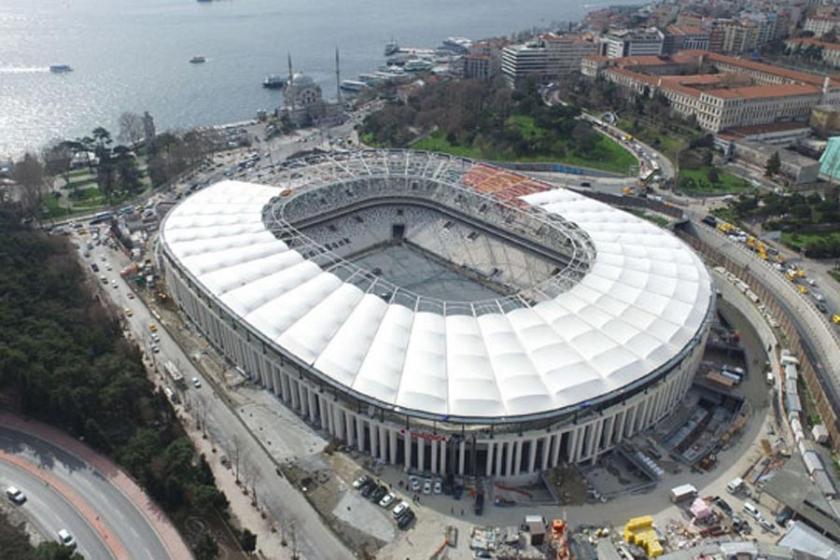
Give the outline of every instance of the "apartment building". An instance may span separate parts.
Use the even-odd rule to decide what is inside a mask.
[[[806,18],[803,29],[814,33],[814,36],[818,38],[840,27],[840,17],[832,15],[830,16],[814,16]]]
[[[840,44],[826,42],[818,39],[806,38],[787,39],[786,44],[789,51],[793,53],[802,51],[813,48],[819,49],[820,57],[823,62],[835,68],[840,68]]]
[[[708,50],[709,46],[709,31],[700,27],[681,26],[677,25],[672,25],[667,27],[664,37],[662,54],[669,55],[684,50]]]
[[[600,54],[609,58],[616,58],[645,55],[662,55],[665,35],[657,29],[652,28],[645,30],[637,30],[633,29],[616,31],[611,32],[602,37]]]
[[[544,34],[535,41],[523,44],[508,46],[502,52],[502,71],[508,83],[512,86],[518,86],[532,76],[540,82],[546,82],[580,70],[582,57],[597,53],[599,46],[589,34]]]

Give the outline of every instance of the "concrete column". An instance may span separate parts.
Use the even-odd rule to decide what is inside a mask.
[[[309,412],[310,420],[314,422],[318,419],[318,412],[314,390],[310,388],[308,392],[309,406]]]
[[[418,438],[417,442],[418,448],[418,467],[421,472],[425,472],[426,468],[425,467],[425,442],[422,438]]]
[[[365,441],[364,422],[360,414],[355,417],[355,420],[357,436],[356,440],[357,448],[360,452],[364,452],[365,448]]]
[[[438,451],[438,442],[434,440],[430,441],[431,459],[431,464],[430,466],[432,474],[437,474],[438,470],[437,468],[438,456],[437,449]]]
[[[369,420],[368,423],[370,435],[370,447],[371,445],[370,455],[374,458],[378,457],[379,440],[378,431],[378,426],[374,422]]]
[[[607,420],[606,430],[605,437],[605,447],[611,447],[612,443],[613,430],[616,418],[616,415],[611,415]]]
[[[380,441],[379,450],[379,459],[383,461],[383,462],[387,461],[388,453],[387,444],[388,446],[388,441],[387,434],[385,426],[379,426],[379,437]]]
[[[349,411],[345,411],[345,421],[346,443],[348,446],[352,446],[354,439],[354,420],[353,416]]]
[[[280,377],[281,383],[282,399],[284,403],[289,404],[290,400],[289,380],[287,375],[283,372],[281,372]]]
[[[495,451],[496,455],[495,460],[495,476],[500,477],[503,475],[502,469],[503,461],[503,454],[505,443],[504,441],[500,441],[495,444],[496,449]]]
[[[390,464],[396,464],[397,460],[397,432],[393,429],[388,429],[389,437],[389,444],[390,460]]]
[[[322,394],[317,395],[320,423],[321,429],[328,429],[329,421],[326,406],[326,402]]]
[[[299,397],[301,418],[308,416],[309,412],[307,408],[308,402],[307,395],[306,397],[307,390],[303,383],[302,384],[299,380],[298,385],[298,391]]]
[[[574,452],[576,447],[577,437],[577,428],[575,428],[570,431],[569,442],[567,446],[567,461],[570,463],[574,462]]]
[[[485,475],[488,477],[492,475],[492,470],[494,447],[494,442],[490,441],[487,445],[487,455]]]
[[[578,428],[577,447],[574,454],[574,462],[578,463],[581,459],[586,442],[586,426],[582,426]]]
[[[464,475],[465,455],[465,443],[462,439],[459,443],[459,449],[458,454],[459,452],[458,463],[458,475]]]
[[[504,476],[512,476],[513,472],[514,448],[515,442],[509,440],[506,444],[506,466]]]
[[[343,417],[341,408],[337,402],[333,402],[334,418],[334,433],[337,438],[342,439],[344,435],[343,424]]]
[[[440,443],[440,467],[439,472],[444,475],[447,474],[447,455],[448,441],[443,439]]]
[[[271,367],[271,371],[272,383],[271,385],[272,391],[275,395],[280,395],[279,378],[279,374],[275,367]]]
[[[412,456],[411,443],[412,438],[410,433],[407,429],[403,434],[404,438],[404,470],[407,471],[411,468],[411,460]]]
[[[543,437],[543,445],[541,459],[541,470],[547,470],[549,464],[551,451],[551,447],[553,442],[557,436],[548,435]]]
[[[592,463],[594,464],[597,460],[598,455],[600,451],[601,446],[600,441],[606,419],[601,419],[594,428],[594,433],[592,447]]]
[[[535,466],[538,438],[533,438],[529,440],[529,453],[527,474],[532,474],[535,470]]]
[[[519,439],[516,441],[514,463],[514,467],[513,472],[514,476],[519,476],[521,469],[522,456],[524,443],[524,439]]]
[[[564,432],[555,434],[555,444],[552,450],[551,467],[556,467],[559,463],[560,457],[560,453],[564,437],[567,437],[568,432]]]

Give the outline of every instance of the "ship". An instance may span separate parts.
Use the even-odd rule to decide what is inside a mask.
[[[72,67],[66,64],[54,64],[49,67],[50,72],[55,73],[64,73],[73,71]]]
[[[443,41],[442,48],[459,54],[463,54],[467,53],[472,45],[472,40],[462,37],[450,37]]]
[[[264,79],[262,84],[264,88],[271,89],[283,89],[286,85],[287,79],[280,75],[269,75]]]
[[[434,65],[431,61],[425,59],[415,58],[407,61],[404,66],[405,71],[409,72],[413,72],[428,71],[432,69]]]
[[[399,44],[392,40],[385,45],[384,54],[387,57],[392,55],[400,51],[400,48]]]
[[[356,93],[360,92],[364,89],[368,88],[370,86],[363,81],[349,80],[343,80],[340,84],[340,89],[347,92]]]
[[[198,55],[200,56],[194,56],[188,61],[192,64],[202,64],[206,62],[206,58],[203,56]]]

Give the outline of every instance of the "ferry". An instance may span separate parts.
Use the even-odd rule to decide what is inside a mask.
[[[369,87],[369,85],[363,81],[349,80],[343,80],[339,86],[341,90],[354,93],[357,93]]]
[[[470,39],[462,37],[450,37],[443,41],[442,48],[461,54],[468,52],[473,43]]]
[[[286,85],[287,79],[280,75],[268,75],[264,80],[262,84],[264,88],[271,89],[283,89]]]
[[[64,73],[73,71],[72,67],[66,64],[54,64],[49,67],[50,72],[55,73]]]
[[[415,58],[407,61],[404,66],[405,71],[409,72],[413,72],[428,71],[432,69],[434,65],[431,61],[424,59]]]
[[[203,56],[198,55],[200,56],[194,56],[188,61],[192,64],[202,64],[206,62],[206,58]]]

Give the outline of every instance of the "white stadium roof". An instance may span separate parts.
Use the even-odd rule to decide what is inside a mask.
[[[643,379],[677,357],[700,332],[711,305],[711,279],[699,258],[672,234],[644,220],[560,187],[526,196],[520,200],[575,223],[591,237],[597,254],[588,273],[575,285],[551,299],[509,311],[479,315],[447,315],[410,309],[361,290],[308,260],[270,233],[263,221],[263,209],[281,188],[226,180],[190,196],[168,215],[161,234],[171,256],[207,292],[259,333],[333,383],[387,407],[445,417],[496,420],[501,418],[544,414],[603,397]]]

